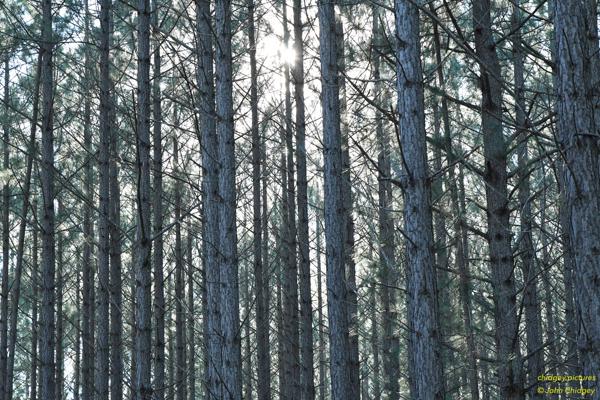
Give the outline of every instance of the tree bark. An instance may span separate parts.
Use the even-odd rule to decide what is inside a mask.
[[[508,400],[523,398],[523,382],[522,363],[519,345],[513,256],[511,246],[510,214],[507,186],[507,148],[503,134],[502,115],[502,96],[501,69],[497,54],[491,27],[491,5],[489,0],[479,0],[473,3],[473,17],[476,53],[479,59],[480,75],[482,124],[481,128],[484,146],[487,220],[488,226],[487,238],[489,247],[490,261],[495,308],[494,314],[496,326],[497,372],[500,396]]]
[[[294,85],[296,146],[297,182],[298,230],[299,269],[300,303],[300,344],[301,366],[301,400],[313,400],[315,396],[313,358],[312,301],[311,285],[310,262],[308,210],[308,201],[307,192],[308,188],[307,173],[305,104],[304,99],[304,48],[302,18],[302,5],[301,0],[293,0],[294,51],[295,59],[292,70],[292,78]]]
[[[577,342],[583,369],[585,375],[598,375],[600,371],[600,299],[598,295],[600,288],[600,200],[599,152],[596,142],[598,131],[594,107],[597,94],[591,84],[597,78],[595,60],[588,53],[597,53],[597,39],[589,43],[587,39],[586,8],[579,2],[566,2],[554,1],[554,17],[556,46],[557,76],[556,80],[558,100],[557,108],[559,148],[564,161],[562,176],[566,210],[569,210],[567,226],[574,258],[573,272],[577,315],[580,315]],[[596,394],[592,398],[599,398],[600,394]]]
[[[391,182],[390,145],[389,134],[384,130],[382,114],[377,108],[375,114],[375,127],[378,150],[378,227],[379,231],[378,250],[379,263],[378,272],[378,281],[382,284],[380,292],[382,311],[381,319],[382,343],[373,343],[374,346],[382,346],[383,367],[385,372],[384,379],[384,393],[390,400],[399,399],[400,391],[398,378],[400,370],[400,342],[395,328],[397,301],[395,292],[393,288],[397,281],[397,274],[394,270],[396,259],[394,248],[394,224],[391,211],[393,199]],[[383,97],[380,70],[380,53],[383,49],[380,8],[375,6],[372,7],[373,19],[372,31],[373,35],[372,62],[374,86],[374,98],[377,105],[383,107]],[[381,396],[380,387],[375,387],[374,395],[377,399]],[[379,386],[380,382],[378,375],[373,377],[375,386]],[[377,327],[373,327],[373,335],[378,336]],[[379,359],[375,364],[379,369]],[[379,356],[374,353],[374,358]],[[376,292],[375,286],[372,290]]]
[[[138,0],[138,50],[137,93],[137,189],[136,195],[137,215],[135,253],[135,343],[136,375],[134,379],[134,400],[152,400],[151,372],[151,263],[150,257],[151,253],[150,174],[150,80],[149,76],[150,64],[150,7],[149,0]]]
[[[428,174],[424,108],[423,80],[420,55],[419,19],[418,8],[414,3],[404,0],[395,0],[395,13],[397,44],[396,50],[398,105],[400,141],[404,164],[404,233],[406,237],[407,271],[407,294],[409,330],[408,351],[411,396],[417,399],[443,399],[444,389],[442,373],[441,345],[436,303],[435,261],[432,249],[433,237],[430,191],[430,182]]]
[[[348,295],[345,267],[344,234],[347,222],[344,217],[342,147],[340,120],[339,79],[337,58],[338,54],[336,32],[336,21],[334,3],[320,0],[318,4],[319,32],[320,45],[323,130],[325,213],[327,295],[330,345],[330,365],[332,400],[353,399],[359,397],[359,388],[351,385],[350,371],[351,351],[349,334]]]
[[[215,0],[216,48],[216,65],[215,69],[216,85],[216,131],[218,139],[218,155],[221,165],[218,182],[219,210],[219,260],[218,267],[220,274],[220,301],[222,308],[220,325],[222,364],[219,368],[224,390],[221,399],[240,400],[242,395],[241,390],[241,352],[239,328],[239,297],[236,218],[235,158],[232,67],[232,57],[231,0]]]
[[[164,248],[163,221],[163,185],[162,158],[163,154],[162,139],[161,77],[160,31],[159,22],[159,9],[158,0],[153,1],[152,28],[154,48],[153,55],[153,149],[153,195],[152,199],[153,215],[154,249],[153,261],[154,285],[154,302],[153,306],[154,312],[154,374],[154,395],[157,400],[163,400],[165,395],[165,307],[163,257]]]

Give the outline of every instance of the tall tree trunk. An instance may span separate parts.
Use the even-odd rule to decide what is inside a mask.
[[[134,400],[148,400],[152,399],[151,372],[151,263],[150,257],[151,253],[150,174],[150,81],[149,77],[150,63],[150,7],[149,0],[138,0],[138,60],[137,83],[137,189],[136,195],[137,213],[137,224],[135,250],[135,343],[136,375],[134,381]]]
[[[557,107],[559,144],[564,163],[562,178],[568,216],[567,226],[574,258],[573,273],[577,314],[580,316],[577,343],[583,369],[585,375],[599,375],[600,369],[600,261],[598,244],[600,240],[600,179],[598,166],[600,161],[600,156],[596,141],[598,130],[597,122],[594,117],[594,107],[597,94],[591,84],[596,77],[595,58],[588,59],[589,52],[597,53],[597,38],[590,43],[586,41],[587,36],[586,9],[580,2],[568,2],[554,1],[554,17],[556,44],[557,78],[556,78],[558,101]],[[600,398],[598,393],[592,398]]]
[[[313,360],[312,299],[311,286],[309,236],[308,209],[308,201],[307,192],[308,188],[307,173],[305,104],[304,99],[304,51],[302,17],[302,5],[301,0],[293,0],[293,19],[295,60],[292,71],[292,77],[294,85],[296,146],[297,181],[298,227],[299,273],[300,297],[300,344],[301,366],[301,400],[313,400],[315,396]]]
[[[56,273],[57,277],[56,282],[56,336],[55,351],[56,373],[55,400],[62,400],[64,396],[64,350],[63,303],[64,295],[63,297],[64,279],[63,269],[64,255],[64,238],[63,234],[58,234],[56,245],[57,262]],[[62,201],[58,199],[57,215],[57,219],[62,219],[62,215],[64,211]]]
[[[371,288],[370,301],[374,310],[371,316],[371,350],[373,359],[372,370],[372,396],[368,398],[375,400],[380,400],[382,391],[381,388],[379,350],[380,345],[379,332],[379,321],[377,317],[378,313],[376,312],[377,308],[377,284],[373,283]]]
[[[219,207],[219,265],[221,289],[220,293],[221,317],[221,340],[222,364],[219,368],[224,390],[222,399],[241,400],[241,359],[239,325],[239,298],[236,219],[235,156],[233,102],[232,57],[231,0],[216,0],[215,7],[216,37],[217,38],[215,75],[216,79],[216,131],[218,139],[218,158],[221,163],[218,183]]]
[[[524,90],[524,57],[522,39],[520,29],[522,22],[519,0],[516,0],[513,6],[512,17],[513,41],[513,66],[515,89],[515,110],[517,134],[520,142],[517,149],[519,188],[518,195],[520,207],[521,233],[520,251],[524,281],[523,298],[523,304],[525,311],[525,317],[527,348],[527,370],[525,386],[529,388],[529,398],[534,399],[539,399],[543,396],[537,393],[537,379],[544,371],[541,318],[538,296],[537,283],[538,275],[533,242],[533,229],[531,205],[531,192],[528,167],[527,121],[526,116]]]
[[[464,196],[460,196],[454,164],[456,160],[452,145],[452,136],[448,100],[446,96],[441,96],[441,114],[444,133],[443,142],[448,165],[448,183],[451,199],[451,205],[454,212],[457,217],[454,224],[456,250],[455,261],[459,275],[459,300],[461,304],[463,325],[465,331],[467,346],[468,375],[469,389],[472,400],[479,400],[479,382],[477,362],[477,356],[473,326],[472,322],[471,291],[469,279],[468,252],[468,239],[464,224],[464,211],[460,204],[464,200]],[[433,27],[435,59],[438,66],[436,70],[438,85],[444,92],[446,88],[446,80],[443,67],[443,59],[441,51],[441,41],[438,24],[434,22]],[[435,7],[430,3],[430,12],[436,17]],[[462,174],[460,174],[460,181],[462,186]]]
[[[111,120],[112,125],[111,129],[109,171],[109,183],[110,187],[109,210],[110,260],[110,375],[110,400],[123,400],[123,378],[124,374],[123,349],[123,296],[122,271],[122,262],[121,255],[122,251],[121,214],[121,207],[118,160],[119,156],[119,133],[114,123],[115,119],[114,97],[113,96],[111,109],[113,113]],[[114,89],[111,94],[114,95]]]
[[[500,396],[508,400],[523,398],[523,384],[522,363],[519,346],[513,255],[511,247],[510,213],[508,201],[506,164],[508,151],[503,134],[502,115],[502,97],[501,70],[492,33],[491,8],[491,0],[478,0],[473,3],[473,19],[476,51],[480,65],[480,84],[482,96],[481,105],[481,128],[484,146],[487,220],[488,228],[487,237],[489,249],[493,291],[494,292],[497,358],[497,372]]]
[[[203,240],[202,244],[204,260],[206,310],[204,312],[204,331],[207,335],[205,382],[208,399],[221,399],[221,383],[219,375],[221,364],[220,340],[219,336],[220,328],[219,271],[218,261],[219,235],[218,225],[219,217],[218,194],[218,178],[219,170],[218,139],[216,134],[214,81],[213,74],[213,30],[211,26],[210,0],[199,0],[196,4],[196,30],[197,36],[196,49],[198,61],[197,77],[199,92],[199,120],[201,129],[203,178],[202,184],[203,222]]]
[[[194,302],[195,298],[194,287],[194,271],[193,248],[193,233],[194,229],[190,220],[188,220],[186,245],[187,263],[187,326],[188,355],[187,364],[188,368],[187,372],[188,386],[188,400],[195,400],[196,396],[196,357],[195,353],[196,349],[195,342],[195,309]]]
[[[316,217],[316,253],[317,275],[317,307],[318,327],[319,377],[319,400],[325,400],[327,388],[326,369],[327,364],[325,356],[325,337],[323,311],[322,280],[321,251],[321,224],[322,224],[319,211],[315,209]]]
[[[38,255],[39,252],[38,247],[38,229],[36,225],[33,226],[31,273],[32,299],[32,315],[31,350],[31,379],[30,383],[31,387],[29,400],[38,400],[38,390],[39,382],[38,378],[39,374],[38,365],[39,344],[38,337],[38,329],[39,325],[38,316],[38,306],[39,284],[40,278],[39,274]],[[32,206],[32,213],[35,217],[37,214],[37,203],[34,199]]]
[[[343,235],[345,268],[346,272],[347,300],[349,328],[350,354],[349,363],[350,385],[358,391],[360,387],[360,375],[357,316],[358,312],[358,301],[354,254],[354,232],[353,205],[351,185],[351,166],[349,148],[349,134],[347,100],[345,82],[345,67],[344,30],[342,21],[338,20],[336,24],[337,47],[338,57],[337,55],[340,95],[340,107],[342,162],[342,190],[344,226]]]
[[[7,375],[8,335],[8,318],[9,284],[10,230],[10,191],[9,180],[6,179],[2,188],[3,209],[2,216],[2,247],[3,254],[0,308],[0,395],[4,400],[12,383],[5,379]],[[2,122],[3,132],[3,169],[9,172],[10,145],[10,134],[9,107],[10,96],[9,92],[10,76],[10,71],[9,67],[10,55],[6,53],[4,63],[4,113]]]
[[[287,153],[286,161],[287,185],[285,196],[285,211],[287,215],[284,243],[287,247],[282,286],[284,341],[283,355],[285,382],[284,391],[282,395],[285,399],[296,400],[301,395],[300,378],[299,322],[298,313],[298,276],[296,228],[296,213],[293,138],[292,123],[292,111],[290,87],[290,71],[289,64],[284,62],[283,69],[285,92],[285,117],[284,121],[285,133],[284,137]],[[287,48],[289,41],[289,36],[287,12],[287,3],[285,0],[282,5],[283,11],[283,29],[284,33],[283,42]]]
[[[42,304],[40,318],[40,361],[41,365],[40,376],[41,385],[40,390],[40,396],[44,399],[53,399],[55,392],[55,369],[54,350],[56,338],[55,333],[55,261],[54,170],[54,143],[53,120],[54,107],[53,54],[54,45],[53,31],[52,0],[42,0],[42,41],[41,45],[42,57],[42,154],[41,177],[42,195],[43,203],[41,225],[42,252],[41,271]]]
[[[378,149],[378,223],[379,229],[378,252],[379,259],[378,280],[381,284],[380,292],[382,311],[381,319],[383,368],[385,372],[384,379],[384,388],[385,396],[391,400],[399,399],[400,391],[398,378],[400,370],[400,344],[399,337],[396,333],[396,296],[394,287],[397,281],[397,274],[394,270],[396,259],[394,248],[394,224],[391,211],[393,199],[391,183],[390,144],[389,136],[383,127],[383,118],[380,111],[375,109],[375,126]],[[375,101],[378,107],[383,107],[383,96],[380,69],[380,53],[383,49],[380,8],[373,5],[373,27],[373,51],[372,62],[375,97]],[[380,394],[380,389],[376,388],[374,395],[378,398]],[[379,386],[379,376],[374,376],[375,382]],[[373,327],[374,335],[378,327]],[[378,348],[380,343],[372,344]],[[376,360],[377,367],[380,360]],[[377,292],[374,286],[373,291]]]
[[[184,304],[185,300],[184,291],[185,291],[183,245],[181,234],[181,199],[182,195],[181,180],[179,162],[179,151],[177,139],[174,136],[173,143],[173,156],[175,187],[175,283],[175,351],[175,376],[176,400],[185,400],[186,396],[185,383],[186,362],[185,361],[185,323]],[[175,111],[176,113],[176,106],[174,106]]]
[[[87,204],[83,204],[83,211],[82,291],[82,400],[92,400],[94,396],[95,332],[95,309],[94,264],[92,256],[92,245],[94,241],[94,232],[92,218],[92,208]],[[94,171],[91,124],[91,95],[92,57],[89,44],[85,49],[84,58],[84,82],[83,86],[84,96],[84,113],[83,117],[84,145],[87,156],[84,172],[84,192],[88,203],[94,204]],[[84,0],[85,14],[85,29],[84,42],[89,43],[90,39],[90,16],[88,0]]]
[[[349,333],[350,323],[347,304],[348,298],[345,267],[344,234],[347,222],[344,217],[342,147],[340,119],[339,79],[337,58],[338,54],[336,32],[336,21],[334,3],[323,0],[319,0],[318,7],[322,93],[323,131],[325,215],[327,295],[330,345],[330,364],[332,400],[353,399],[359,397],[359,388],[351,385],[350,368],[351,351]]]
[[[268,286],[266,282],[266,275],[263,260],[262,248],[263,244],[261,206],[261,139],[259,134],[258,105],[258,77],[256,55],[255,10],[254,0],[248,0],[248,31],[250,62],[251,86],[250,90],[252,157],[253,218],[253,259],[256,296],[256,330],[257,352],[257,392],[258,400],[269,400],[271,396],[270,379],[269,325],[268,314]]]
[[[153,196],[152,200],[153,214],[154,252],[153,258],[154,302],[153,306],[155,323],[154,328],[154,371],[153,375],[154,395],[157,400],[163,400],[165,393],[165,305],[163,259],[163,208],[162,145],[162,120],[161,97],[161,67],[159,14],[158,0],[153,0],[152,25],[154,49],[153,54],[153,139]]]
[[[109,225],[109,195],[110,185],[109,168],[111,129],[110,119],[112,115],[109,51],[110,53],[110,35],[112,7],[111,0],[101,0],[100,23],[101,28],[100,45],[100,142],[98,153],[99,189],[99,211],[98,230],[99,234],[98,255],[98,284],[96,334],[95,398],[99,400],[108,400],[109,396],[109,284],[110,273],[109,256],[110,248]]]
[[[406,176],[401,177],[404,181],[404,233],[406,237],[407,271],[407,292],[409,331],[408,350],[411,396],[417,399],[443,399],[444,393],[439,326],[436,305],[435,261],[431,245],[433,238],[429,175],[428,177],[424,106],[423,80],[420,55],[419,18],[418,9],[415,4],[405,0],[395,0],[396,34],[398,38],[398,44],[396,50],[398,105],[400,141]]]

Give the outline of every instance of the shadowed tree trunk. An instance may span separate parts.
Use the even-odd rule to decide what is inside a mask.
[[[497,351],[496,356],[499,393],[502,398],[510,400],[523,398],[523,377],[518,335],[518,323],[515,290],[514,263],[511,246],[510,213],[508,199],[506,164],[508,151],[504,137],[502,119],[502,98],[501,69],[492,32],[491,7],[491,0],[478,0],[473,3],[473,18],[476,53],[479,59],[480,69],[479,81],[482,95],[481,104],[481,130],[483,137],[485,164],[486,201],[488,229],[487,233],[494,298],[495,336]]]
[[[52,5],[52,0],[42,0],[42,41],[41,45],[42,61],[42,159],[40,179],[41,179],[42,193],[41,237],[42,241],[41,274],[42,303],[40,317],[40,396],[44,399],[52,399],[55,394],[55,366],[54,349],[56,340],[55,329],[55,220],[54,201],[55,197],[54,178],[54,141],[53,122],[54,106],[53,53],[54,49]]]

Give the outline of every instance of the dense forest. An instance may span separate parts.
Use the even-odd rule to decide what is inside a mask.
[[[196,399],[375,400],[600,399],[600,207],[600,53],[597,0],[199,0],[0,0],[0,185],[1,195],[0,400],[192,400]]]

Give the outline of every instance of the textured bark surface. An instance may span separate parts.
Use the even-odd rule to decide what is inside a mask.
[[[520,206],[521,238],[520,246],[521,258],[521,265],[524,280],[523,297],[523,305],[525,312],[526,338],[527,344],[527,364],[525,387],[530,387],[528,392],[531,399],[540,399],[544,397],[536,392],[537,377],[544,373],[544,367],[542,339],[541,314],[537,283],[538,271],[533,242],[533,226],[531,196],[531,189],[528,166],[529,157],[528,152],[526,110],[524,91],[524,57],[520,27],[522,20],[519,1],[517,0],[513,6],[512,24],[514,32],[512,40],[513,44],[513,66],[515,90],[515,110],[517,135],[520,142],[517,150],[519,187],[518,197]]]
[[[98,158],[99,192],[98,223],[98,291],[96,299],[96,311],[97,315],[96,328],[95,387],[95,399],[100,400],[108,400],[109,396],[109,333],[110,271],[109,258],[110,248],[109,225],[109,213],[110,207],[109,200],[110,182],[109,169],[112,107],[109,54],[110,50],[110,35],[112,7],[111,0],[102,0],[100,4],[100,24],[101,28],[100,37],[100,124]]]
[[[241,362],[240,339],[238,266],[236,221],[235,154],[233,109],[232,54],[231,0],[216,0],[215,5],[216,44],[215,68],[216,94],[215,98],[216,122],[216,131],[218,139],[218,158],[221,164],[218,182],[219,212],[219,259],[218,266],[220,274],[220,329],[222,362],[219,373],[223,386],[222,400],[241,400]]]
[[[295,124],[297,176],[298,241],[300,302],[300,319],[301,393],[301,400],[313,400],[315,396],[314,381],[313,355],[312,304],[309,239],[308,202],[307,191],[308,186],[307,175],[306,132],[304,93],[304,48],[302,18],[302,0],[293,0],[293,16],[295,60],[292,71],[292,80],[294,85],[295,115]]]
[[[8,348],[8,327],[9,275],[10,227],[9,223],[10,219],[10,187],[7,179],[2,188],[2,256],[3,260],[2,265],[2,273],[0,305],[0,375],[3,379],[0,380],[0,395],[4,399],[8,391],[9,386],[6,381]],[[10,71],[9,66],[10,56],[5,54],[4,67],[3,93],[4,111],[2,126],[3,130],[3,170],[9,170],[10,145],[9,129],[10,131],[9,110],[9,98]]]
[[[152,161],[153,177],[152,200],[154,243],[154,252],[152,260],[153,266],[154,299],[153,308],[154,313],[153,360],[153,375],[154,397],[158,400],[163,400],[165,395],[165,304],[163,264],[164,260],[163,209],[163,166],[162,128],[161,79],[161,59],[159,15],[159,6],[158,1],[154,0],[152,16],[153,52],[153,84],[152,91],[153,133],[153,156]]]
[[[380,389],[375,386],[374,393],[378,399],[382,394],[391,400],[399,400],[400,342],[396,326],[396,317],[397,301],[394,287],[397,283],[398,272],[394,270],[396,263],[394,247],[394,224],[391,211],[393,198],[391,182],[390,145],[389,137],[384,128],[381,112],[378,107],[375,112],[375,123],[378,151],[378,230],[379,237],[378,246],[379,267],[378,272],[378,281],[382,283],[380,290],[380,298],[382,310],[381,321],[381,343],[373,344],[375,346],[381,346],[383,366],[385,373],[383,381],[384,392],[380,394]],[[381,29],[381,17],[379,8],[373,6],[373,53],[372,64],[376,106],[383,107],[383,97],[380,70],[381,58],[380,53],[383,49],[383,39]],[[380,383],[380,379],[377,372],[373,377],[377,387]],[[375,364],[379,370],[378,354],[374,354]],[[378,336],[377,327],[374,326],[372,336]]]
[[[359,388],[351,385],[350,374],[350,341],[349,336],[348,293],[345,269],[344,234],[346,223],[344,216],[342,150],[340,116],[339,81],[337,59],[338,54],[337,45],[335,9],[333,3],[321,0],[318,3],[319,33],[320,45],[323,122],[324,184],[327,296],[330,348],[330,379],[333,400],[353,399],[359,397]]]
[[[563,188],[565,195],[565,206],[568,211],[565,222],[570,238],[568,245],[572,248],[574,261],[573,270],[577,314],[580,316],[578,330],[577,345],[581,358],[581,364],[586,375],[598,375],[600,371],[600,272],[600,174],[599,169],[600,156],[598,146],[598,127],[594,115],[594,106],[597,93],[591,85],[596,72],[595,57],[587,57],[590,52],[597,53],[597,39],[590,44],[587,40],[586,10],[582,2],[563,2],[555,1],[554,8],[557,72],[556,82],[558,98],[557,109],[559,146],[564,159],[563,178]],[[600,398],[600,394],[596,393],[591,398]]]
[[[53,399],[55,394],[55,366],[54,349],[56,340],[55,329],[55,220],[54,201],[55,197],[54,182],[54,129],[53,122],[54,106],[53,52],[54,46],[53,31],[52,0],[43,0],[42,5],[42,41],[41,45],[42,59],[42,144],[41,151],[42,160],[40,177],[42,190],[41,236],[42,246],[41,269],[41,292],[42,300],[40,316],[40,341],[39,345],[40,359],[40,396],[44,399]]]
[[[151,338],[152,334],[151,327],[151,244],[150,153],[150,23],[150,5],[149,0],[138,0],[138,45],[137,98],[137,158],[137,188],[136,198],[137,212],[135,255],[135,374],[133,385],[135,400],[148,400],[152,399],[151,372]]]
[[[503,133],[502,114],[502,99],[501,70],[492,33],[491,16],[491,5],[489,0],[478,0],[473,3],[473,17],[476,53],[480,61],[481,110],[482,114],[481,130],[483,137],[485,164],[486,204],[488,229],[487,233],[494,298],[494,314],[496,327],[497,371],[500,397],[508,400],[522,399],[524,395],[523,390],[522,362],[519,348],[518,325],[515,290],[514,263],[511,245],[510,214],[508,200],[506,163],[508,152]]]
[[[184,253],[181,229],[182,222],[181,205],[183,192],[182,189],[182,180],[179,163],[179,151],[177,139],[173,138],[173,157],[174,171],[175,203],[174,217],[175,215],[175,253],[175,381],[172,383],[176,389],[176,400],[186,400],[186,385],[185,378],[186,370],[185,337],[185,317],[184,308],[185,298],[184,293],[185,289],[184,270]],[[177,113],[177,106],[173,108]]]
[[[422,72],[420,56],[419,18],[417,6],[407,0],[395,0],[395,13],[397,44],[396,50],[397,70],[404,72],[397,75],[398,106],[400,137],[400,144],[402,148],[405,171],[404,202],[404,233],[406,237],[407,273],[407,295],[409,330],[408,352],[411,396],[416,399],[442,399],[444,395],[442,372],[439,326],[436,311],[435,261],[432,247],[433,237],[430,191],[430,183],[427,168],[427,159]]]

